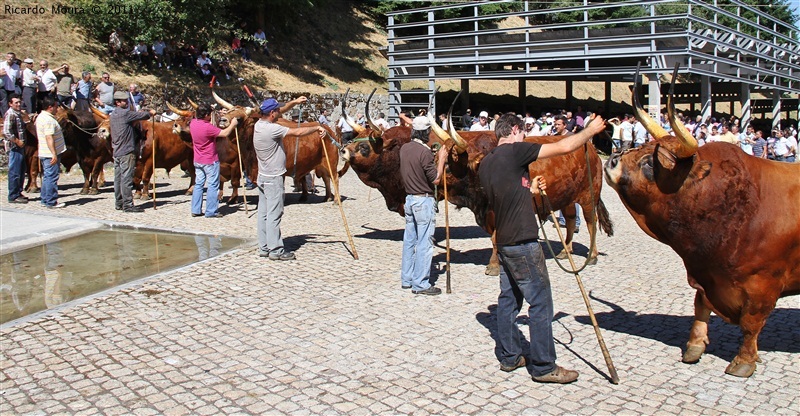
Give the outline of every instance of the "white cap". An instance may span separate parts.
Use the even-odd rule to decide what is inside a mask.
[[[479,115],[479,117],[484,117],[488,118],[488,112],[484,111],[481,111]]]
[[[528,117],[526,118],[525,119],[525,124],[534,124],[535,122],[535,121],[532,117]]]
[[[430,122],[428,118],[424,116],[418,116],[413,119],[412,124],[412,128],[415,130],[425,130],[431,127],[431,126]]]
[[[552,117],[547,117],[546,121],[548,125],[549,124],[553,124],[554,120]]]

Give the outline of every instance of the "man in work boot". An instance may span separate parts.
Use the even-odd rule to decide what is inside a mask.
[[[112,143],[114,166],[114,179],[115,209],[130,213],[144,212],[143,208],[134,206],[133,199],[133,175],[140,146],[138,137],[133,125],[136,121],[149,119],[156,111],[142,112],[130,111],[129,106],[128,96],[125,92],[119,91],[113,94],[115,108],[110,115],[111,145]]]
[[[523,120],[508,112],[498,120],[496,127],[498,145],[481,161],[479,171],[480,180],[489,201],[489,206],[495,213],[496,241],[500,263],[500,292],[497,309],[497,337],[500,348],[501,371],[511,372],[530,363],[533,381],[545,383],[570,383],[578,379],[578,373],[556,365],[556,354],[552,332],[553,304],[550,284],[543,251],[538,241],[538,228],[530,193],[545,188],[544,178],[537,176],[532,181],[529,175],[529,164],[538,160],[566,154],[576,150],[604,128],[604,121],[597,116],[584,130],[553,143],[542,144],[524,142],[525,133]],[[524,357],[520,342],[520,333],[515,321],[522,305],[523,298],[529,303],[528,320],[530,348],[528,358]]]

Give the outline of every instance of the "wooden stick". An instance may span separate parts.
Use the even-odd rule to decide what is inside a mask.
[[[320,137],[321,142],[330,175],[331,175],[334,189],[335,198],[340,210],[344,225],[353,254],[354,259],[358,261],[358,255],[348,225],[343,209],[338,188],[338,172],[331,169],[331,166],[324,137]]]
[[[610,374],[612,383],[615,384],[619,384],[619,378],[616,370],[606,346],[592,308],[581,279],[580,275],[576,272],[574,272],[576,279],[592,323],[597,339]],[[567,254],[569,262],[573,270],[574,271],[578,269],[575,263],[571,252],[567,249],[565,241],[560,227],[556,227],[558,235]],[[546,191],[542,190],[541,191],[543,198],[547,197]],[[550,212],[554,220],[556,219],[554,213],[551,208]]]
[[[242,165],[241,149],[239,140],[238,129],[234,128],[236,140],[240,170],[240,182],[244,179],[243,164]],[[247,202],[246,186],[242,187],[243,192],[243,196],[246,215],[249,215],[249,212]]]
[[[451,294],[451,284],[450,261],[450,238],[449,215],[448,199],[447,182],[447,174],[446,169],[443,173],[443,182],[444,194],[445,214],[446,238],[446,293]]]
[[[152,166],[153,164],[152,173],[152,179],[151,181],[153,185],[153,209],[157,211],[156,194],[156,171],[155,173],[156,167],[155,159],[156,151],[156,138],[154,125],[155,121],[153,117],[151,117],[151,123],[152,145]]]

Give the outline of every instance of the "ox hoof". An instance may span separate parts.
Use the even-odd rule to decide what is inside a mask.
[[[80,192],[81,195],[85,195],[89,193],[89,190],[85,188],[83,188]]]
[[[738,377],[746,378],[751,376],[755,371],[756,367],[756,363],[743,363],[739,362],[739,358],[737,356],[728,366],[725,371],[726,374],[732,375]]]
[[[95,195],[99,194],[99,191],[96,189],[90,189],[88,192],[89,195]]]
[[[137,200],[141,199],[142,195],[140,194],[134,194],[133,199]]]
[[[485,275],[492,276],[499,276],[500,272],[499,265],[491,265],[491,264],[486,267],[485,271]]]
[[[683,355],[682,360],[683,363],[692,364],[697,363],[700,359],[705,350],[705,346],[688,346],[687,349]]]
[[[562,251],[558,254],[556,255],[556,259],[563,260],[568,258],[568,253],[566,250],[562,249]]]
[[[230,199],[226,201],[226,205],[233,205],[237,203],[236,199]]]
[[[597,258],[598,257],[592,257],[587,261],[587,265],[596,265],[598,261]]]
[[[149,200],[151,199],[149,194],[142,194],[140,198],[142,200]]]

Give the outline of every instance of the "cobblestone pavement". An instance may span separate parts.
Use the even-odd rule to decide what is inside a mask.
[[[725,366],[736,354],[741,337],[739,329],[712,316],[709,349],[697,365],[682,364],[679,359],[691,325],[693,295],[678,256],[640,231],[613,191],[605,186],[602,196],[615,223],[615,237],[599,237],[600,262],[581,274],[621,381],[612,385],[575,279],[548,260],[554,295],[556,316],[554,326],[559,364],[580,371],[579,381],[566,386],[535,384],[526,372],[500,373],[494,349],[497,278],[482,273],[490,253],[490,239],[476,226],[471,212],[451,210],[453,293],[436,297],[416,296],[400,288],[399,273],[403,220],[387,210],[379,193],[364,186],[351,171],[341,179],[344,207],[360,260],[352,259],[338,207],[313,195],[309,204],[298,204],[298,194],[289,193],[282,227],[287,246],[297,251],[297,262],[277,262],[257,257],[254,242],[215,259],[143,280],[139,284],[0,330],[0,414],[11,414],[487,414],[794,414],[800,413],[800,349],[798,297],[781,299],[760,337],[761,362],[752,378],[742,379],[724,375]],[[127,214],[113,210],[113,189],[108,185],[96,196],[80,195],[80,174],[62,175],[60,192],[67,208],[48,211],[36,202],[12,208],[49,215],[70,216],[255,239],[255,219],[246,216],[241,205],[222,208],[222,219],[191,218],[185,189],[189,180],[159,171],[157,212],[146,202],[144,214]],[[434,266],[444,268],[444,210],[441,204]],[[577,238],[577,253],[585,253],[589,238],[584,228]],[[0,208],[7,209],[4,177]],[[548,224],[544,230],[554,239],[554,230]],[[444,287],[445,275],[439,272],[439,287]]]

